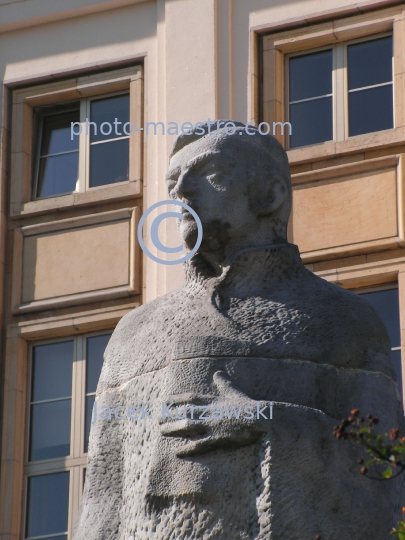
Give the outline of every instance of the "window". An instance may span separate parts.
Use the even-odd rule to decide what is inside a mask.
[[[25,539],[66,540],[73,525],[74,515],[77,510],[84,481],[90,426],[96,388],[103,361],[103,354],[111,333],[96,334],[80,336],[75,338],[37,344],[31,347],[31,389],[26,474],[27,478],[26,501]]]
[[[112,97],[105,99],[98,99],[90,102],[90,119],[95,125],[90,127],[91,131],[90,140],[90,161],[89,186],[94,187],[128,180],[129,154],[129,138],[122,130],[129,121],[129,94]],[[103,124],[107,125],[107,129],[102,130]],[[124,127],[120,128],[119,124]]]
[[[268,34],[258,37],[259,48],[257,61],[251,63],[251,116],[258,126],[262,121],[270,126],[270,131],[288,151],[291,165],[306,163],[313,159],[321,161],[356,151],[370,150],[402,144],[405,137],[405,127],[403,119],[403,103],[404,87],[402,58],[405,29],[403,22],[403,7],[393,7],[310,24],[304,20],[301,26],[287,26],[281,30],[278,22],[268,28]]]
[[[288,57],[288,109],[289,121],[292,126],[292,133],[290,137],[290,148],[310,145],[333,140],[339,140],[358,135],[394,128],[393,101],[393,72],[392,63],[393,51],[392,34],[374,39],[343,43],[315,51]]]
[[[20,216],[62,208],[87,206],[104,201],[124,200],[142,196],[143,150],[143,73],[141,65],[133,65],[125,68],[79,76],[74,78],[15,89],[11,93],[11,150],[9,203],[11,216]]]
[[[29,477],[28,482],[27,509],[26,538],[46,538],[50,540],[66,540],[68,528],[69,475],[69,472],[61,472],[52,474],[33,476]]]
[[[399,315],[399,299],[398,288],[392,288],[390,289],[373,291],[369,292],[359,293],[366,300],[371,303],[380,316],[388,331],[391,342],[391,358],[398,382],[400,392],[403,396],[402,376],[401,355],[400,320]]]
[[[70,133],[71,122],[78,122],[80,118],[79,109],[68,112],[44,115],[42,123],[41,144],[40,142],[38,165],[38,176],[36,194],[37,197],[46,197],[74,191],[78,177],[78,169],[79,145],[78,140],[71,140]]]
[[[333,108],[332,75],[333,58],[332,49],[324,51],[290,58],[289,65],[289,96],[290,100],[289,107],[289,120],[293,127],[290,142],[291,147],[313,144],[333,139]],[[310,78],[307,73],[311,73]]]
[[[394,124],[393,115],[393,86],[392,81],[393,77],[392,62],[392,36],[380,39],[352,44],[347,47],[348,103],[349,136],[351,136],[393,128]]]
[[[37,107],[35,113],[39,119],[38,155],[34,198],[45,198],[121,182],[129,181],[129,138],[134,129],[129,123],[130,98],[128,93],[99,98],[88,98],[71,104],[71,110],[62,112],[60,107]]]
[[[40,345],[33,347],[32,360],[32,376],[30,418],[30,438],[29,461],[33,461],[56,458],[70,455],[70,437],[72,390],[73,341],[68,341],[57,343]]]

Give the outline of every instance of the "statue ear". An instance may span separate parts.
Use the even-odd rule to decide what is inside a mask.
[[[249,183],[249,194],[252,208],[258,217],[268,216],[275,213],[282,205],[288,196],[288,192],[284,180],[281,176],[275,175],[269,179],[257,178]]]

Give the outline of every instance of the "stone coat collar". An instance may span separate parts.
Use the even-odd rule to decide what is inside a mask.
[[[185,286],[187,293],[194,295],[199,292],[211,296],[216,293],[234,296],[241,298],[273,290],[279,287],[283,282],[290,281],[298,277],[305,270],[297,246],[293,244],[275,244],[267,246],[242,250],[236,253],[223,267],[220,275],[213,275],[213,269],[201,258],[196,257],[186,264],[186,275]]]

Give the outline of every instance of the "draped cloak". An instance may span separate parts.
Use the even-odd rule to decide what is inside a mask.
[[[403,478],[379,483],[358,474],[357,458],[364,456],[358,446],[332,438],[332,428],[354,408],[380,417],[381,430],[403,426],[402,404],[390,357],[390,344],[386,329],[374,309],[359,296],[322,280],[304,267],[295,244],[282,244],[238,252],[219,277],[197,256],[186,264],[186,279],[183,287],[134,310],[121,319],[106,349],[96,400],[99,412],[104,407],[150,406],[152,419],[98,419],[91,428],[85,488],[73,540],[155,540],[230,539],[313,540],[318,533],[328,540],[384,540],[400,516],[404,491]],[[243,446],[220,448],[202,455],[178,457],[174,450],[175,439],[163,438],[159,422],[161,405],[171,395],[192,392],[214,395],[213,374],[221,369],[237,387],[253,400],[274,401],[273,420],[268,420],[268,430],[258,442]]]

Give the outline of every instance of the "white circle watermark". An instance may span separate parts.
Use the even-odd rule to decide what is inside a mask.
[[[190,259],[196,253],[202,242],[203,230],[201,220],[195,211],[189,206],[183,202],[170,200],[164,200],[154,204],[147,209],[139,221],[137,233],[140,246],[144,253],[155,262],[166,265],[173,265],[182,263]],[[168,204],[182,207],[186,209],[194,218],[197,225],[198,234],[196,243],[193,249],[183,257],[177,260],[170,261],[159,258],[152,254],[146,246],[143,240],[142,235],[143,226],[148,215],[155,209]],[[158,250],[167,253],[176,253],[183,250],[183,246],[171,247],[164,246],[159,239],[158,231],[160,223],[167,218],[173,217],[179,219],[184,219],[184,214],[177,212],[166,212],[156,217],[153,221],[150,230],[152,243]]]

